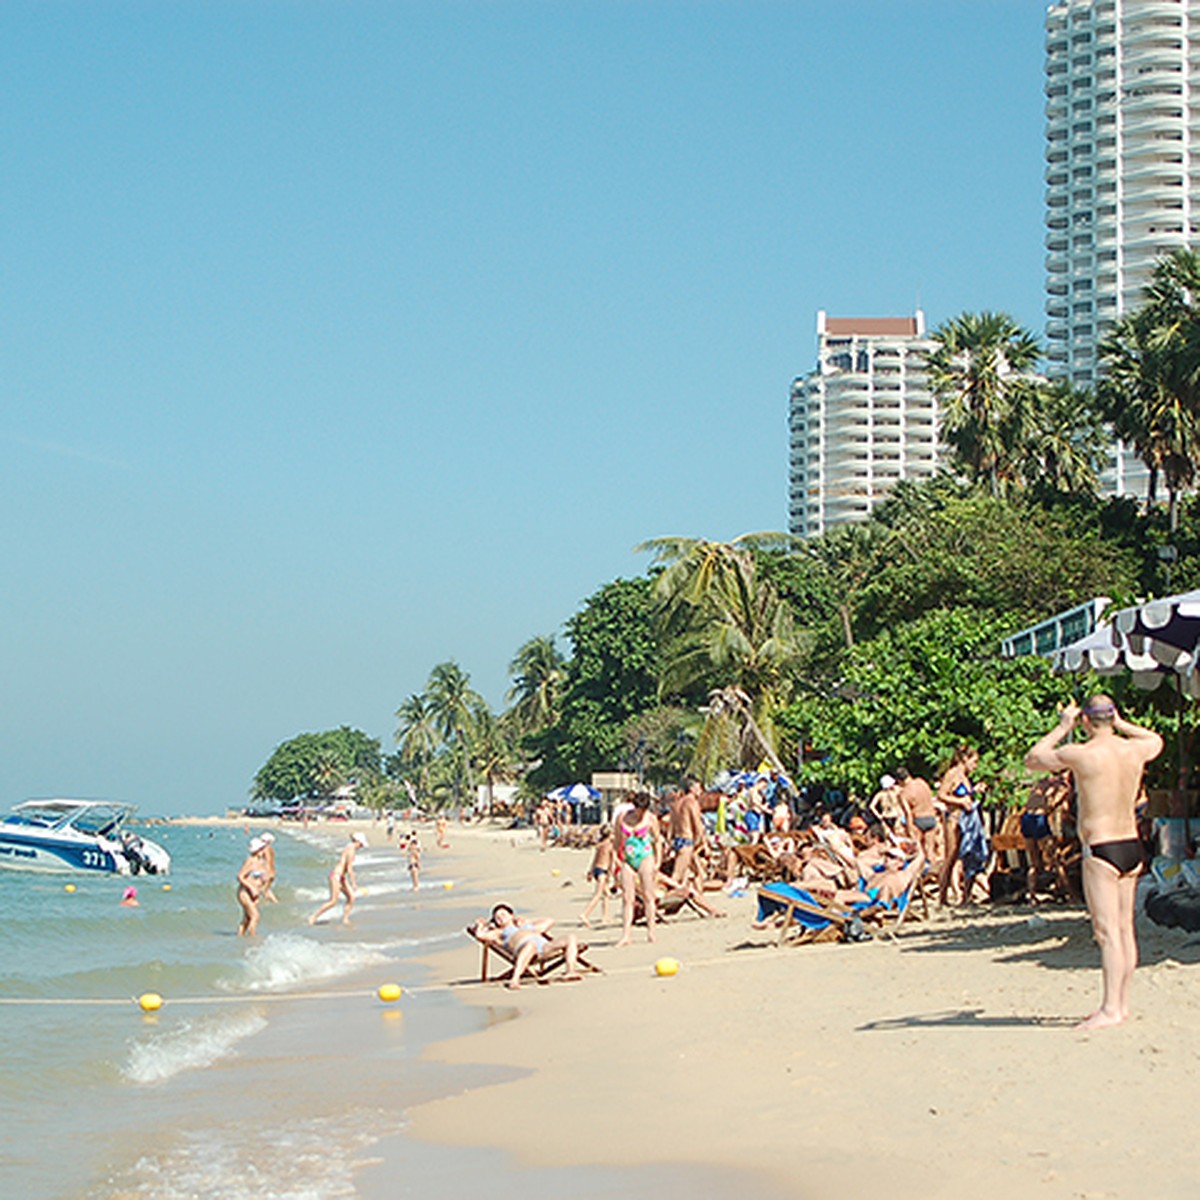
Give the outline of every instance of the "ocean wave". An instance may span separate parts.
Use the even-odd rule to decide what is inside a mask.
[[[184,1071],[204,1068],[229,1054],[237,1044],[259,1032],[268,1023],[262,1013],[256,1012],[227,1014],[184,1023],[168,1032],[134,1044],[122,1072],[127,1079],[138,1084],[159,1083]]]
[[[218,1196],[225,1200],[340,1200],[357,1196],[352,1174],[362,1162],[363,1151],[377,1141],[382,1131],[377,1114],[361,1112],[340,1119],[321,1118],[283,1123],[251,1138],[234,1129],[187,1134],[181,1146],[163,1155],[144,1155],[131,1169],[109,1182],[118,1188],[106,1194],[150,1200],[192,1200],[199,1196]]]
[[[220,985],[227,990],[255,992],[277,992],[301,985],[334,979],[367,967],[389,961],[389,955],[380,946],[357,943],[339,944],[326,944],[295,934],[284,933],[270,936],[247,952],[240,977],[231,981],[222,981]]]

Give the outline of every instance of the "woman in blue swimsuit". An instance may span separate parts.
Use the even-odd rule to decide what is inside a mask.
[[[946,905],[948,890],[960,849],[959,822],[963,814],[975,807],[975,787],[970,778],[979,761],[978,750],[963,744],[956,749],[950,765],[942,776],[938,789],[937,800],[948,809],[945,830],[945,850],[939,881],[939,905]],[[972,880],[964,880],[962,901],[967,902]]]
[[[656,904],[656,880],[662,857],[662,839],[658,818],[649,810],[653,800],[649,793],[640,792],[629,795],[629,800],[633,807],[619,817],[615,824],[617,861],[620,865],[623,894],[623,935],[617,946],[630,944],[637,892],[640,887],[645,909],[648,941],[655,942]]]

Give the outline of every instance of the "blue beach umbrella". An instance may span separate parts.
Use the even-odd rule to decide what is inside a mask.
[[[571,785],[564,785],[551,791],[546,794],[548,799],[559,801],[565,800],[574,805],[590,801],[598,801],[601,797],[601,791],[583,783],[576,783]]]

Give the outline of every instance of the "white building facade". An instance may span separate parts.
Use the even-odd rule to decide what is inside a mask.
[[[1200,0],[1064,0],[1049,7],[1046,19],[1046,330],[1050,373],[1080,386],[1094,386],[1099,372],[1097,346],[1119,316],[1141,305],[1144,286],[1158,257],[1196,239],[1200,200],[1200,154],[1192,155],[1193,142],[1200,148]],[[1145,491],[1145,469],[1129,455],[1119,457],[1108,486],[1119,492]]]
[[[919,479],[933,475],[938,460],[938,419],[936,402],[929,387],[926,358],[933,346],[926,336],[924,313],[904,318],[829,318],[823,310],[817,314],[817,369],[792,383],[790,407],[789,531],[798,537],[814,537],[839,524],[864,520],[900,478]]]

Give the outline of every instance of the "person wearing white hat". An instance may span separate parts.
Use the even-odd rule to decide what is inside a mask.
[[[275,835],[269,831],[264,831],[259,837],[264,849],[264,860],[266,864],[266,880],[262,895],[262,900],[271,903],[278,903],[278,899],[274,893],[273,886],[276,878]]]
[[[315,925],[319,918],[337,905],[339,898],[343,898],[345,902],[342,923],[348,925],[355,900],[357,887],[354,872],[355,857],[358,850],[367,846],[368,840],[365,834],[358,830],[350,835],[347,844],[340,853],[337,863],[329,875],[330,897],[309,919],[309,925]]]
[[[888,831],[894,830],[903,815],[903,810],[900,799],[900,790],[892,774],[884,774],[880,780],[880,788],[870,801],[869,809],[879,822],[885,826]]]
[[[248,855],[237,875],[237,899],[244,912],[238,930],[238,935],[248,937],[255,935],[260,915],[258,904],[266,885],[267,871],[265,855],[266,843],[258,836],[249,842]]]

